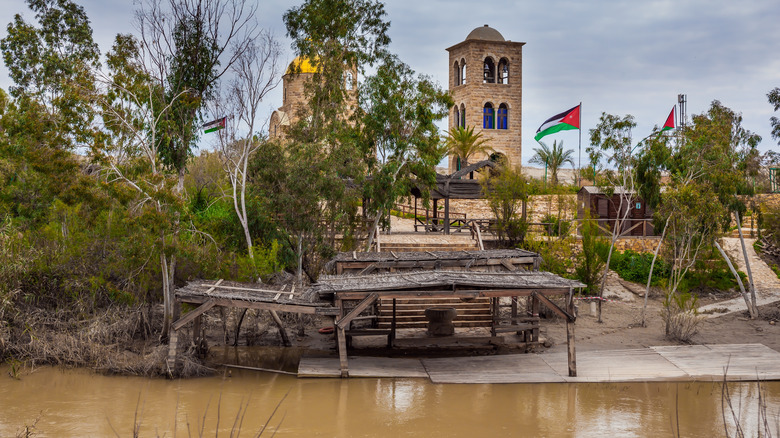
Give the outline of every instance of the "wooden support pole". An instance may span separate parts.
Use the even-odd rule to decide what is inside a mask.
[[[169,378],[173,377],[176,366],[177,352],[178,330],[172,330],[169,339],[169,348],[168,357],[166,363],[167,369],[167,373]]]
[[[335,324],[342,329],[346,329],[351,321],[370,305],[374,303],[378,298],[378,293],[372,293],[367,296],[346,315],[342,318]]]
[[[445,235],[449,235],[450,233],[450,225],[449,204],[449,195],[445,200],[444,215],[445,213],[445,222],[444,231]]]
[[[568,318],[566,323],[567,333],[567,349],[569,376],[572,377],[577,377],[576,361],[575,338],[575,332],[574,321],[569,321]],[[567,306],[570,314],[575,315],[574,302],[572,298]]]
[[[540,304],[539,300],[534,293],[531,298],[532,304],[531,309],[532,307],[532,316],[537,317],[539,316]],[[534,342],[539,342],[539,330],[538,326],[532,330],[531,341]]]
[[[397,303],[395,297],[392,300],[392,311],[391,328],[391,332],[388,338],[388,348],[393,348],[394,341],[396,337],[396,327]]]
[[[511,325],[517,325],[518,309],[518,305],[517,301],[518,297],[514,296],[510,297],[511,301]]]
[[[275,310],[269,310],[272,317],[278,328],[284,346],[292,346],[288,336],[285,328],[280,318]]]
[[[215,306],[216,302],[213,298],[208,300],[195,309],[189,312],[183,317],[177,321],[173,323],[171,327],[173,331],[178,330],[188,323],[201,315],[208,310]]]
[[[337,337],[339,357],[340,363],[341,377],[345,378],[349,377],[349,372],[346,341],[345,329],[338,327],[336,329],[337,333]]]

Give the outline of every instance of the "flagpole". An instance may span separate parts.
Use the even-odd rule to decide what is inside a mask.
[[[578,155],[579,153],[578,159],[579,163],[578,164],[579,169],[578,170],[578,185],[582,184],[581,183],[581,174],[582,170],[581,161],[581,140],[582,126],[581,121],[582,107],[581,109],[582,102],[580,102],[579,107],[579,145],[578,149],[579,149]]]

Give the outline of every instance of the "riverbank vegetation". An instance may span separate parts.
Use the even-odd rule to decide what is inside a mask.
[[[413,70],[389,50],[388,21],[383,4],[374,0],[305,1],[285,14],[284,23],[296,54],[317,64],[305,91],[310,103],[293,116],[283,143],[259,125],[258,111],[266,93],[280,83],[281,63],[279,42],[257,25],[255,9],[240,2],[182,2],[153,0],[138,3],[136,34],[117,35],[111,48],[101,48],[93,41],[90,21],[83,8],[68,0],[27,0],[34,22],[16,15],[0,45],[13,85],[0,93],[0,358],[92,367],[112,372],[157,374],[142,364],[159,362],[173,316],[173,289],[192,278],[222,278],[240,281],[267,280],[286,270],[299,283],[315,281],[324,262],[337,251],[371,248],[377,230],[388,221],[390,210],[415,186],[425,198],[435,182],[435,167],[447,152],[436,123],[446,117],[453,102],[441,85]],[[757,136],[742,128],[739,114],[717,102],[676,134],[650,137],[635,155],[630,135],[630,115],[622,119],[606,115],[592,135],[591,168],[597,184],[629,186],[657,207],[656,228],[668,229],[655,275],[672,294],[695,288],[698,278],[725,282],[710,246],[730,224],[731,215],[744,213],[743,195],[753,194],[761,160],[756,151]],[[568,223],[558,214],[544,239],[528,238],[528,222],[518,213],[523,200],[533,193],[573,193],[578,188],[527,180],[511,162],[491,180],[488,201],[498,223],[498,239],[506,246],[522,245],[545,255],[544,269],[583,279],[592,294],[607,275],[602,263],[636,279],[645,275],[647,260],[612,252],[596,260],[601,243],[594,229],[582,227],[590,235],[580,256],[567,236]],[[202,124],[213,119],[226,127],[213,134],[201,133]],[[359,85],[345,79],[354,71],[366,77]],[[665,193],[660,190],[660,173],[671,175]],[[295,62],[288,72],[300,73]]]

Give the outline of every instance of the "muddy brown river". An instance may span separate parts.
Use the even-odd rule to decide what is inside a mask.
[[[532,437],[653,437],[678,436],[691,437],[725,436],[720,383],[545,384],[461,385],[433,384],[424,379],[299,379],[293,376],[233,369],[230,376],[224,376],[172,381],[168,380],[98,375],[88,370],[69,370],[47,367],[21,373],[19,381],[9,376],[9,367],[0,367],[0,437],[16,436],[27,425],[35,423],[36,436],[58,437],[111,436],[133,437],[133,427],[140,427],[140,436],[199,436],[201,428],[206,436],[230,436],[230,431],[240,429],[241,436],[254,436],[265,427],[264,436],[291,437]],[[735,409],[746,436],[759,436],[758,386],[754,383],[729,384]],[[780,381],[761,384],[768,420],[774,437],[780,429]],[[276,363],[281,368],[291,368],[294,354],[278,353]],[[727,414],[731,436],[734,430],[731,414]]]

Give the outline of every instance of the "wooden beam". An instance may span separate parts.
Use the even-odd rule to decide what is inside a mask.
[[[236,290],[243,291],[258,292],[275,294],[281,291],[277,290],[260,289],[240,287],[226,286],[213,285],[203,284],[198,285],[204,287],[211,287],[211,289],[205,293],[210,293],[213,289],[217,289]],[[293,295],[299,295],[298,293]]]
[[[346,341],[346,337],[344,329],[336,326],[338,348],[340,365],[341,377],[345,378],[349,377],[349,371],[348,362]]]
[[[364,298],[361,302],[356,305],[350,312],[338,321],[337,320],[336,324],[340,329],[344,329],[348,327],[349,323],[370,305],[374,303],[378,298],[378,293],[372,293]]]
[[[375,263],[372,263],[360,271],[358,275],[364,275],[369,274],[375,270],[377,266],[376,265]]]
[[[501,261],[501,265],[509,271],[512,272],[517,271],[517,268],[505,259],[502,259]]]
[[[234,299],[213,297],[197,296],[185,296],[179,298],[180,302],[195,304],[201,304],[209,300],[214,300],[217,306],[263,310],[271,310],[305,314],[333,315],[337,310],[331,307],[319,306],[307,306],[301,305],[266,302],[249,301]]]
[[[568,322],[575,322],[575,316],[562,309],[553,302],[547,297],[540,292],[536,292],[532,295],[538,299],[544,304],[551,310],[563,318]]]
[[[292,345],[287,334],[286,329],[283,324],[276,311],[274,310],[269,310],[272,317],[278,328],[284,346],[288,347]]]
[[[574,322],[569,322],[568,319],[566,323],[567,333],[567,347],[568,369],[570,377],[577,377],[575,343]],[[574,301],[572,298],[567,306],[570,313],[574,316]]]
[[[169,348],[168,357],[166,362],[167,370],[168,377],[173,377],[176,365],[177,354],[177,350],[178,330],[172,330],[169,337]]]
[[[171,328],[175,331],[179,329],[216,305],[216,300],[210,297],[206,302],[200,305],[200,306],[184,315],[185,316],[172,324]]]

